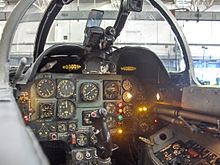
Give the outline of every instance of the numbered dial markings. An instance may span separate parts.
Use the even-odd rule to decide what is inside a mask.
[[[123,89],[127,91],[133,90],[132,89],[132,85],[130,81],[128,80],[124,80],[122,84]]]
[[[86,134],[82,133],[81,133],[77,135],[77,144],[80,146],[84,146],[88,144],[88,138]]]
[[[53,117],[55,107],[54,103],[41,103],[39,104],[40,114],[40,118],[42,119],[46,118],[50,118]]]
[[[37,83],[36,88],[37,86],[37,93],[40,97],[44,98],[48,98],[54,95],[56,87],[56,85],[54,81],[49,79],[42,79]]]
[[[105,81],[104,88],[104,98],[107,100],[118,100],[120,96],[120,85],[118,84],[121,84],[117,81],[107,81],[106,83]]]
[[[116,104],[112,102],[107,102],[106,104],[105,102],[105,107],[108,113],[113,114],[116,112]]]
[[[81,86],[81,98],[83,101],[87,101],[92,102],[97,100],[99,94],[99,90],[98,86],[94,83],[88,82],[90,83],[83,83]]]
[[[72,97],[75,93],[75,86],[73,82],[69,80],[63,80],[61,81],[60,81],[57,87],[57,92],[58,96],[66,98]]]
[[[72,101],[68,100],[62,100],[58,102],[58,109],[57,116],[61,119],[69,119],[75,116],[76,110],[75,105]]]

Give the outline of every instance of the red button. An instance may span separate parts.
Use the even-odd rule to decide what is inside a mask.
[[[191,148],[189,148],[188,151],[189,155],[194,158],[195,158],[200,155],[196,152],[196,151]]]

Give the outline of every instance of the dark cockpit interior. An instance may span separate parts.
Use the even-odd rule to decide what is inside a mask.
[[[54,19],[62,8],[73,0],[52,0],[39,26],[34,47],[34,60],[31,66],[26,67],[27,60],[23,57],[16,71],[10,73],[10,81],[14,89],[14,95],[22,116],[27,127],[31,128],[50,164],[59,165],[91,165],[102,164],[148,165],[152,164],[179,165],[209,165],[219,164],[220,160],[219,125],[219,119],[215,116],[216,110],[205,111],[203,105],[194,104],[199,100],[204,99],[200,90],[190,75],[190,68],[187,62],[185,71],[178,73],[169,73],[155,52],[145,47],[137,46],[116,47],[114,43],[122,30],[130,12],[142,12],[143,0],[122,0],[115,24],[104,29],[100,25],[105,11],[91,9],[86,24],[83,44],[57,44],[45,49],[46,38]],[[152,5],[162,10],[163,15],[168,16],[156,1],[148,0]],[[209,95],[218,95],[219,89],[205,89],[205,93],[209,90]],[[180,45],[184,46],[181,36],[175,27],[171,27],[178,36]],[[166,18],[171,26],[175,26],[171,19]],[[188,53],[184,48],[182,53]],[[183,59],[188,62],[187,56]],[[211,104],[209,98],[207,104]]]

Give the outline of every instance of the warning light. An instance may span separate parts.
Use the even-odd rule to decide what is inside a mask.
[[[155,118],[154,123],[158,123],[158,120],[156,119]]]
[[[143,111],[147,111],[147,107],[143,107]]]
[[[120,102],[118,105],[119,108],[122,108],[123,106],[124,105]]]
[[[123,113],[123,109],[119,109],[118,111],[121,115]]]
[[[142,112],[143,110],[143,108],[141,106],[138,110],[140,111],[138,112]]]
[[[117,117],[119,121],[122,121],[123,120],[123,116],[122,115],[118,115],[118,117]]]
[[[122,134],[123,132],[123,130],[121,129],[119,129],[117,130],[118,134]]]
[[[23,118],[26,125],[29,121],[29,119],[27,115],[26,114]]]
[[[157,101],[159,101],[161,98],[159,93],[157,93],[156,96]]]

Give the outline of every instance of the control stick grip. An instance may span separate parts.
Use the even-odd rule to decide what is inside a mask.
[[[107,115],[107,110],[105,108],[101,108],[97,110],[92,112],[91,114],[91,118],[92,124],[95,128],[97,133],[96,132],[97,141],[98,141],[96,146],[97,148],[97,154],[100,158],[105,159],[109,158],[112,154],[112,143],[110,133],[106,123],[105,118]]]

